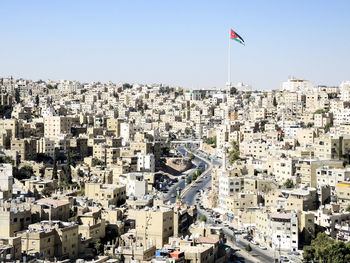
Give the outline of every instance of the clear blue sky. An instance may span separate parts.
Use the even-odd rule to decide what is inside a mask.
[[[232,26],[246,41],[246,47],[232,41],[232,81],[252,84],[255,89],[274,89],[290,75],[311,80],[316,84],[338,85],[342,81],[350,78],[350,22],[349,18],[350,1],[324,1],[320,0],[286,1],[207,1],[203,0],[193,1],[151,1],[86,1],[20,1],[2,1],[0,9],[0,76],[10,76],[34,79],[66,79],[86,81],[103,81],[151,83],[160,83],[200,88],[224,86],[227,79],[227,55],[229,30]]]

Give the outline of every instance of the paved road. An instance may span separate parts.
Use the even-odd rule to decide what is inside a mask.
[[[248,241],[244,240],[241,235],[236,238],[232,231],[225,227],[223,227],[223,230],[229,240],[234,240],[233,245],[240,250],[236,251],[235,255],[239,257],[241,262],[251,263],[259,262],[264,263],[269,263],[273,262],[273,255],[269,255],[267,251],[262,250],[257,246],[251,244],[253,251],[249,253],[249,257],[247,256],[247,252],[245,252],[245,249],[248,244]],[[197,197],[199,190],[207,188],[211,183],[211,171],[209,171],[206,176],[197,183],[194,184],[185,194],[181,200],[192,205],[196,203],[195,201]],[[208,166],[210,161],[213,166],[221,166],[221,159],[216,159],[209,161],[210,160],[206,161],[207,154],[199,151],[194,152],[205,159],[205,161],[196,157],[195,160],[207,165]],[[208,212],[197,207],[198,209],[198,217],[204,214],[207,218],[209,223],[213,221]],[[180,153],[184,155],[186,151],[184,147],[179,147],[178,149]]]
[[[195,204],[196,195],[199,191],[200,189],[204,189],[210,186],[211,182],[211,171],[209,171],[203,178],[197,179],[197,181],[193,183],[192,182],[192,187],[185,193],[182,199],[182,202],[187,203],[191,205]],[[197,164],[198,167],[202,166],[203,167],[207,167],[210,165],[209,162],[205,162],[201,159],[197,157],[195,157],[193,161],[193,162]],[[177,149],[182,155],[186,155],[186,151],[184,147],[180,145]]]
[[[177,188],[180,188],[182,191],[186,186],[186,178],[182,179],[181,179],[179,175],[178,180],[180,180],[169,188],[167,193],[162,196],[163,199],[169,199],[172,203],[176,201],[177,192]],[[203,167],[205,166],[205,162],[204,162],[200,159],[196,157],[192,160],[193,165],[192,168],[182,173],[187,176],[190,175],[198,169]],[[178,147],[178,151],[184,156],[187,156],[187,153],[183,146],[181,147],[182,146]],[[187,202],[192,205],[194,202],[194,200],[188,200],[191,202],[185,201],[183,202]],[[171,197],[174,196],[176,197]]]

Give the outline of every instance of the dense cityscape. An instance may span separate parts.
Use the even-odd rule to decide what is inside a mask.
[[[1,262],[42,262],[275,262],[308,262],[330,258],[331,262],[349,262],[350,216],[350,82],[343,82],[338,86],[317,86],[309,81],[292,77],[281,84],[279,89],[258,92],[250,86],[240,83],[221,89],[185,89],[162,84],[88,83],[67,80],[57,81],[36,81],[0,77],[1,99],[0,142],[0,178]]]
[[[350,81],[349,70],[350,22],[349,18],[350,0],[325,1],[233,0],[206,1],[116,0],[35,1],[11,0],[0,4],[0,263],[277,263],[350,263]]]

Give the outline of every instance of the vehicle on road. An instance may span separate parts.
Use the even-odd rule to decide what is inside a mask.
[[[176,196],[174,193],[170,196],[173,198],[177,197]]]
[[[249,241],[253,240],[252,236],[248,235],[244,236],[243,238]]]
[[[297,251],[292,251],[287,253],[289,254],[287,255],[293,255],[298,256],[302,255]]]
[[[264,245],[259,245],[259,248],[263,250],[267,250],[267,247],[263,246]]]
[[[253,239],[249,242],[254,245],[258,245],[258,243],[254,240]]]

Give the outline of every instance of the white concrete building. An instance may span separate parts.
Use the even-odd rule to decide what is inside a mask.
[[[230,176],[229,172],[219,171],[218,177],[219,179],[219,195],[218,199],[219,207],[225,211],[227,210],[226,203],[226,198],[229,196],[233,196],[233,195],[238,193],[243,190],[244,186],[244,177],[236,176]]]
[[[119,180],[120,184],[122,184],[126,186],[126,195],[129,196],[134,196],[139,198],[147,194],[148,192],[148,182],[144,177],[142,173],[127,173],[129,174],[124,174],[120,175]]]
[[[138,160],[137,161],[137,171],[142,172],[155,172],[155,159],[154,154],[148,154],[146,155],[141,153],[137,153]]]
[[[283,91],[294,91],[298,90],[305,91],[311,91],[315,88],[314,87],[313,83],[307,80],[299,79],[293,77],[284,82],[283,83],[282,81],[280,90]]]
[[[296,251],[298,248],[298,217],[296,213],[292,212],[293,213],[273,213],[269,215],[270,219],[268,233],[272,242],[272,247],[274,250],[287,251]]]
[[[6,199],[11,198],[12,194],[13,178],[12,170],[12,166],[11,164],[3,163],[4,164],[0,164],[0,199]]]
[[[340,86],[341,98],[344,101],[350,101],[350,81],[345,81],[343,82],[342,82]]]

